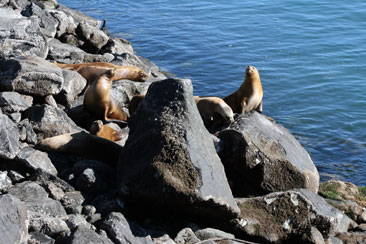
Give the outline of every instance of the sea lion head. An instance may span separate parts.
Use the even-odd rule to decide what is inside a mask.
[[[258,74],[258,69],[257,71],[256,67],[249,65],[248,67],[247,65],[246,72],[246,76],[252,76],[256,74]]]
[[[131,73],[130,72],[130,77],[129,79],[134,81],[143,82],[147,81],[149,79],[149,75],[144,72],[144,71],[139,68],[135,66],[129,66],[129,70]]]

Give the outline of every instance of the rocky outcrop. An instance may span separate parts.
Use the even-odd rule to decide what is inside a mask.
[[[129,120],[130,134],[125,146],[122,151],[118,165],[117,179],[125,198],[136,203],[146,203],[157,208],[180,208],[191,214],[193,213],[220,219],[229,219],[235,216],[238,210],[231,193],[221,162],[217,155],[210,135],[204,126],[194,101],[192,87],[190,80],[169,79],[153,83],[150,87],[146,96],[138,110]]]
[[[254,111],[247,114],[241,115],[227,128],[221,131],[216,134],[221,141],[218,146],[218,153],[224,165],[235,196],[263,195],[270,192],[283,191],[298,188],[305,188],[317,193],[319,184],[319,177],[318,172],[314,164],[309,155],[306,151],[288,130],[281,126],[272,122],[264,116]]]

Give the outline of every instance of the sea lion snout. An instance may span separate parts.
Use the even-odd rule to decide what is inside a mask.
[[[256,71],[256,68],[253,66],[249,65],[249,67],[248,65],[246,69],[246,73],[249,73],[247,74],[252,73]]]

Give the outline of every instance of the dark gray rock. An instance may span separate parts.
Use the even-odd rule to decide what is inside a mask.
[[[15,171],[11,170],[8,173],[8,177],[10,178],[13,183],[18,183],[24,179],[25,177],[19,173]]]
[[[138,95],[140,94],[145,95],[148,89],[151,84],[151,82],[135,82],[127,80],[121,80],[117,81],[112,82],[111,95],[117,101],[118,101],[121,107],[125,107],[130,102],[133,97],[133,96]]]
[[[10,178],[8,177],[8,173],[5,171],[6,172],[0,171],[0,192],[1,192],[5,190],[11,186],[12,182]]]
[[[33,128],[28,119],[23,119],[25,120],[20,121],[17,125],[20,135],[20,140],[23,141],[28,142],[26,143],[31,144],[35,145],[37,142],[37,136],[33,129]]]
[[[36,182],[46,189],[49,189],[49,184],[51,183],[55,186],[61,189],[62,189],[63,192],[71,192],[75,190],[74,187],[65,181],[52,174],[48,173],[45,171],[41,169],[37,169],[33,174],[28,177],[28,179]]]
[[[106,45],[109,39],[109,37],[102,31],[94,27],[93,27],[86,22],[81,22],[77,27],[75,31],[82,40],[86,42],[84,44],[81,48],[85,51],[89,53],[96,53]]]
[[[29,238],[27,244],[54,244],[55,242],[55,240],[48,236],[44,234],[37,232],[33,232],[29,233]]]
[[[31,218],[30,221],[30,225],[29,229],[35,232],[39,232],[49,236],[57,236],[64,233],[68,233],[70,231],[67,225],[64,220],[60,219],[59,217],[41,216],[42,217],[35,218]]]
[[[306,189],[301,189],[296,191],[278,192],[269,194],[265,196],[261,197],[237,199],[237,202],[241,210],[241,219],[237,221],[241,229],[247,235],[263,239],[272,243],[281,243],[285,240],[289,242],[303,238],[304,235],[308,235],[308,231],[313,227],[319,230],[323,236],[327,238],[329,236],[339,232],[346,232],[353,223],[352,220],[325,202],[323,198]]]
[[[113,242],[109,239],[108,238],[101,235],[99,235],[95,232],[84,226],[80,225],[76,228],[76,229],[71,235],[68,239],[66,243],[71,244],[91,244],[89,243],[98,244],[113,244]]]
[[[85,193],[91,196],[96,196],[104,193],[108,191],[110,188],[104,181],[100,175],[97,172],[90,168],[87,168],[79,175],[76,181],[75,186],[84,193]]]
[[[73,104],[78,95],[83,91],[87,83],[86,79],[85,79],[77,72],[70,70],[63,70],[64,82],[60,93],[59,94],[55,96],[56,101],[60,104],[64,105],[65,107],[70,108]]]
[[[48,193],[41,186],[34,182],[28,181],[24,181],[26,182],[19,183],[17,184],[9,190],[9,194],[15,196],[24,202],[30,201],[34,201],[46,199],[48,198]]]
[[[194,232],[193,232],[191,228],[184,228],[178,233],[174,240],[177,244],[181,244],[192,243],[200,242],[201,240],[197,238],[197,237]]]
[[[0,158],[5,159],[14,159],[20,150],[19,137],[19,133],[16,124],[12,121],[5,115],[4,114],[0,114]]]
[[[167,78],[164,74],[160,72],[158,66],[149,60],[139,56],[129,53],[125,53],[121,55],[116,55],[116,57],[112,62],[117,65],[132,65],[136,66],[140,68],[149,75],[149,78],[147,82],[152,82],[165,79]]]
[[[205,228],[207,229],[202,229],[195,231],[195,235],[201,240],[205,240],[215,238],[219,238],[234,239],[235,237],[233,234],[227,233],[217,229],[209,228]]]
[[[106,53],[105,52],[117,55],[122,55],[123,53],[127,53],[134,54],[134,52],[131,43],[119,38],[110,38],[107,43],[103,48],[102,52]]]
[[[82,12],[74,10],[65,6],[61,4],[59,4],[59,5],[57,8],[58,11],[62,11],[63,12],[67,15],[72,17],[74,21],[75,24],[78,24],[82,22],[86,22],[91,26],[94,28],[100,29],[99,28],[101,24],[101,21],[84,14]]]
[[[27,226],[28,221],[27,210],[25,206],[21,202],[18,198],[9,194],[0,195],[0,236],[1,236],[0,240],[0,244],[19,244],[27,241],[28,234],[28,224]]]
[[[46,153],[42,152],[31,147],[24,147],[17,156],[16,159],[22,166],[27,168],[33,171],[39,168],[51,174],[56,175],[58,174],[57,170],[54,166]]]
[[[19,13],[15,11],[8,8],[0,8],[0,59],[5,59],[13,57],[26,56],[38,56],[44,58],[47,56],[48,49],[46,39],[41,31],[38,18],[35,16],[28,18],[23,16]]]
[[[0,89],[11,91],[15,91],[26,94],[41,96],[45,96],[54,94],[58,94],[61,90],[62,85],[64,80],[63,79],[62,70],[55,65],[39,57],[24,57],[20,58],[12,59],[0,62]]]
[[[129,120],[130,134],[125,146],[122,150],[117,169],[117,177],[122,194],[130,201],[148,207],[153,207],[186,211],[192,214],[202,215],[220,219],[230,219],[237,215],[238,208],[233,198],[221,163],[217,155],[210,135],[204,126],[193,98],[193,90],[190,80],[171,79],[152,83],[146,96],[138,110]]]
[[[8,113],[21,112],[32,106],[33,101],[33,97],[19,94],[20,93],[14,92],[0,92],[0,106],[1,110],[5,113]]]
[[[77,177],[81,175],[86,169],[91,169],[99,175],[102,179],[104,181],[111,185],[115,184],[115,169],[112,167],[100,161],[92,160],[82,160],[73,165],[72,170],[75,176]]]
[[[58,108],[47,105],[37,105],[29,108],[23,113],[24,118],[28,118],[34,130],[37,134],[38,141],[42,139],[59,135],[67,133],[78,132],[83,130],[75,124],[67,115],[63,110]]]
[[[83,195],[82,195],[80,191],[74,191],[70,192],[66,192],[64,196],[61,200],[62,205],[64,206],[68,213],[74,213],[72,214],[78,213],[79,215],[82,211],[82,204],[84,203],[85,199]]]
[[[283,191],[298,188],[307,188],[317,194],[319,183],[319,174],[314,164],[306,150],[299,143],[292,134],[283,127],[271,121],[262,115],[254,111],[247,114],[240,115],[229,127],[217,133],[217,135],[221,140],[218,153],[224,165],[226,173],[230,182],[232,182],[232,188],[234,196],[262,195],[270,192]]]
[[[75,33],[76,26],[72,17],[61,11],[55,10],[49,10],[50,14],[58,21],[58,23],[56,31],[56,37],[60,37],[65,33]]]
[[[86,220],[83,215],[77,214],[70,214],[67,219],[66,222],[70,230],[74,230],[75,229],[80,225],[81,225],[88,228],[92,230],[93,230],[97,229],[92,225],[86,221]]]
[[[102,223],[100,227],[101,228],[106,231],[109,237],[114,243],[121,244],[133,244],[137,243],[137,241],[132,233],[128,223],[124,216],[120,213],[115,212],[111,212]]]
[[[22,15],[27,17],[34,16],[38,17],[41,30],[42,33],[47,37],[53,38],[56,34],[56,29],[59,23],[51,14],[49,11],[43,9],[36,4],[32,3],[26,7],[22,12]]]

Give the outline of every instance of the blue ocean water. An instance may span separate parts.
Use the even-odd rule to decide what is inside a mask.
[[[320,173],[322,181],[334,178],[352,182],[359,185],[366,185],[366,5],[366,1],[313,0],[301,1],[281,0],[277,1],[253,0],[212,1],[204,0],[150,0],[128,1],[96,0],[59,0],[58,2],[97,18],[107,20],[107,25],[112,35],[131,40],[136,53],[155,62],[161,69],[192,80],[195,95],[213,95],[223,97],[237,89],[243,81],[246,65],[253,65],[258,68],[264,90],[263,113],[273,118],[293,133],[310,154]]]

